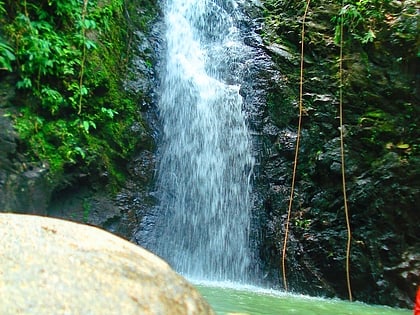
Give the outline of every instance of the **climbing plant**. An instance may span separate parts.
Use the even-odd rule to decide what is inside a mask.
[[[349,300],[353,301],[350,274],[350,260],[351,238],[350,218],[348,205],[346,176],[345,163],[344,137],[343,98],[343,61],[344,53],[343,55],[344,35],[344,19],[340,19],[340,38],[339,42],[340,46],[339,61],[339,114],[340,128],[339,126],[340,134],[340,147],[341,165],[342,185],[344,208],[346,223],[347,234],[346,251],[346,264],[345,268],[346,272],[346,280]]]
[[[350,256],[351,234],[347,196],[345,169],[344,136],[343,101],[343,57],[344,35],[344,28],[345,20],[342,14],[343,10],[342,8],[339,20],[339,27],[335,34],[340,36],[338,42],[340,48],[339,65],[339,98],[340,138],[341,167],[343,196],[347,233],[346,258],[346,278],[349,300],[352,300],[352,292],[350,278]],[[303,105],[304,59],[305,25],[311,0],[307,0],[304,13],[302,18],[301,41],[301,47],[299,93],[299,118],[297,130],[297,135],[293,168],[291,188],[285,228],[285,232],[282,253],[282,262],[281,260],[282,269],[283,283],[285,290],[288,290],[286,271],[286,255],[289,227],[293,203],[296,178],[300,143],[302,125]],[[355,14],[355,18],[360,18],[359,14]],[[345,8],[343,0],[343,8]],[[364,1],[359,1],[359,4]]]
[[[286,291],[288,288],[286,273],[286,253],[288,237],[290,220],[292,210],[294,195],[294,191],[296,179],[298,160],[300,146],[301,130],[302,125],[303,105],[303,97],[304,57],[305,28],[306,19],[308,11],[310,4],[310,0],[307,1],[303,17],[301,35],[301,47],[300,70],[299,93],[299,118],[297,135],[292,177],[291,190],[289,201],[286,223],[284,240],[283,244],[282,255],[282,266],[283,284]]]

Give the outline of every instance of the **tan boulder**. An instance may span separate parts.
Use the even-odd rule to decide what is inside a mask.
[[[14,314],[102,314],[171,314],[214,314],[210,307],[193,286],[175,272],[162,260],[144,249],[100,229],[57,219],[28,215],[21,215],[0,213],[0,315]]]

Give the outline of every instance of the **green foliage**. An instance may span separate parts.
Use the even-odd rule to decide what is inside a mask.
[[[350,34],[351,38],[363,44],[366,44],[374,41],[376,37],[376,34],[379,30],[380,23],[385,20],[386,11],[385,6],[391,2],[390,0],[347,0],[341,8],[337,16],[332,18],[333,23],[335,23],[335,42],[339,43],[341,36],[341,22],[346,29],[346,33]]]
[[[126,24],[123,16],[123,0],[57,0],[53,1],[27,0],[19,1],[0,1],[1,26],[0,33],[6,38],[0,42],[0,69],[15,72],[18,77],[17,86],[20,95],[16,100],[21,110],[14,116],[15,124],[21,140],[21,150],[31,159],[48,161],[53,173],[62,171],[68,166],[77,165],[81,172],[87,173],[101,170],[109,174],[112,181],[121,180],[121,173],[118,169],[118,161],[127,157],[133,149],[136,142],[128,139],[127,130],[134,119],[139,120],[135,101],[126,95],[116,73],[122,73],[125,69],[127,58]]]
[[[298,228],[302,229],[307,230],[309,229],[312,222],[312,220],[310,219],[304,219],[300,217],[296,217],[298,218],[294,218],[294,225]]]
[[[368,142],[374,145],[378,145],[383,147],[383,143],[389,139],[393,135],[395,128],[394,120],[391,116],[382,110],[378,109],[373,109],[368,111],[360,117],[358,122],[360,127],[366,131],[366,136],[362,138]]]
[[[14,54],[13,49],[4,39],[1,35],[1,32],[0,34],[0,71],[3,70],[12,71],[12,62],[16,60],[16,58]],[[4,21],[3,14],[7,12],[4,6],[4,1],[0,1],[0,22],[4,24]]]
[[[0,70],[6,70],[11,72],[12,70],[12,62],[16,60],[16,58],[13,52],[13,50],[8,44],[4,43],[2,38],[0,37],[1,42],[0,43]]]

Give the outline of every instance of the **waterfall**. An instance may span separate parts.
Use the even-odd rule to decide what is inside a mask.
[[[241,38],[235,17],[239,10],[235,1],[201,0],[167,0],[163,8],[166,27],[165,39],[166,46],[162,69],[160,69],[159,115],[162,125],[162,137],[159,152],[159,166],[157,170],[157,194],[160,204],[144,221],[141,231],[142,245],[167,260],[175,270],[191,278],[210,280],[247,282],[250,273],[252,257],[249,243],[251,208],[250,196],[253,162],[249,132],[247,128],[239,82],[241,70],[247,49]]]

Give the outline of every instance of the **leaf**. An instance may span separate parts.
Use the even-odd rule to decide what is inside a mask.
[[[3,51],[3,52],[5,56],[6,57],[11,61],[17,60],[16,59],[16,58],[14,54],[13,54],[11,50],[6,49],[4,50]]]
[[[96,49],[97,47],[95,43],[94,42],[90,40],[86,40],[85,43],[86,48],[89,49]]]
[[[18,81],[16,85],[18,89],[23,88],[28,88],[32,87],[32,82],[30,78],[26,77],[24,78],[22,79],[24,80]]]
[[[375,33],[370,29],[365,35],[362,40],[362,43],[365,44],[371,42],[373,42],[376,37]]]
[[[74,163],[76,162],[72,157],[74,152],[72,150],[68,150],[66,154],[66,156],[70,163]]]
[[[84,120],[81,125],[85,132],[88,133],[89,133],[90,128],[96,129],[96,125],[94,121],[88,120]]]
[[[83,158],[81,159],[85,159],[86,155],[85,151],[80,147],[75,147],[74,149],[75,153],[77,153]]]
[[[86,19],[85,18],[83,25],[85,29],[95,29],[96,27],[96,22],[94,20]]]
[[[80,90],[80,94],[83,95],[87,95],[88,93],[88,91],[86,87],[82,86]]]
[[[105,114],[110,118],[114,118],[114,116],[118,114],[118,112],[112,109],[107,108],[103,107],[101,108],[101,112]]]
[[[395,146],[399,149],[409,149],[410,147],[410,145],[405,143],[399,143]]]
[[[0,70],[6,70],[10,72],[12,72],[12,70],[13,70],[11,65],[9,61],[9,60],[6,59],[1,56],[0,57]]]
[[[90,124],[89,121],[83,121],[82,125],[84,130],[88,133],[89,133]]]

